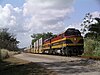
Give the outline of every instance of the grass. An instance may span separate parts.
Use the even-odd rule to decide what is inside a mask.
[[[1,63],[0,66],[0,71],[1,75],[57,75],[52,71],[48,70],[40,65],[36,63],[26,61],[22,60],[12,57],[7,59],[6,59],[0,62]]]

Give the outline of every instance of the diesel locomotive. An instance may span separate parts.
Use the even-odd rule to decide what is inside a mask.
[[[77,56],[78,55],[82,55],[82,54],[84,51],[84,41],[82,36],[79,30],[77,29],[72,28],[68,28],[66,31],[54,37],[51,37],[47,39],[43,40],[43,38],[41,38],[35,42],[34,41],[34,46],[33,47],[35,48],[32,48],[32,52],[35,53],[42,53],[55,54],[59,54],[69,56],[73,56],[73,55]]]

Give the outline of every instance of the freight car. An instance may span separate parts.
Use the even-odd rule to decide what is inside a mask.
[[[34,43],[34,50],[33,52],[36,53],[43,53],[54,54],[58,54],[70,56],[75,55],[82,55],[82,54],[84,51],[84,41],[82,36],[81,35],[80,31],[76,29],[72,28],[68,28],[70,29],[67,29],[64,33],[60,34],[55,37],[51,37],[47,39],[43,40],[43,38],[41,38]],[[36,46],[35,44],[36,42],[37,44]]]

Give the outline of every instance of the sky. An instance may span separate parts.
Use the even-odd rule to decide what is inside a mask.
[[[58,34],[64,31],[68,28],[72,27],[77,29],[81,29],[80,23],[81,24],[83,20],[83,17],[84,19],[86,13],[90,13],[95,17],[100,17],[100,0],[0,0],[0,28],[9,28],[9,32],[16,34],[17,40],[21,41],[20,42],[19,47],[28,47],[31,43],[32,38],[31,37],[32,34],[35,33],[52,32]]]

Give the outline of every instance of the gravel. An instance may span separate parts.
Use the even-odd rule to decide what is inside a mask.
[[[23,53],[24,54],[15,55],[14,57],[18,58],[32,62],[35,62],[50,70],[54,71],[59,75],[100,75],[100,61],[93,60],[91,59],[87,59],[72,57],[60,56],[46,55],[41,54],[37,54]]]

